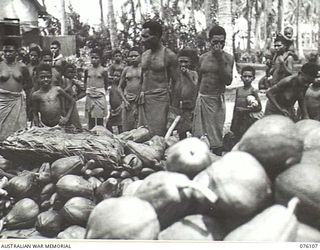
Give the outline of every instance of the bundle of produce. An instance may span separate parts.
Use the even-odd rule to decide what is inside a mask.
[[[141,126],[143,127],[139,127],[139,128],[124,132],[118,135],[117,137],[123,140],[130,140],[135,142],[139,142],[141,143],[146,141],[150,139],[151,137],[150,132],[148,129],[148,128]]]
[[[251,154],[253,156],[262,164],[270,178],[273,179],[280,173],[291,166],[297,163],[301,160],[303,149],[303,140],[302,140],[296,125],[293,121],[286,117],[278,115],[269,115],[254,123],[246,132],[233,150],[237,150],[244,151]]]
[[[19,162],[25,164],[41,164],[44,162],[52,162],[60,158],[68,156],[77,155],[81,156],[86,160],[94,159],[98,165],[104,168],[112,168],[118,165],[123,154],[123,147],[117,138],[105,135],[99,135],[99,136],[92,132],[86,131],[75,133],[71,133],[60,127],[48,128],[49,127],[42,128],[34,127],[29,129],[18,131],[0,144],[0,154],[6,158],[14,162]]]
[[[288,204],[288,208],[284,206],[280,205],[274,205],[266,209],[262,212],[257,215],[250,221],[242,225],[230,233],[225,237],[224,241],[242,241],[246,242],[250,241],[259,242],[265,242],[294,241],[297,236],[298,226],[298,222],[296,217],[294,213],[299,201],[295,196]]]
[[[215,162],[196,176],[193,180],[210,189],[219,197],[214,211],[232,220],[249,218],[270,204],[271,196],[272,196],[271,183],[264,169],[258,161],[252,156],[246,152],[234,151],[226,154],[219,160]]]
[[[202,186],[195,182],[190,180],[186,175],[164,171],[160,171],[152,174],[145,178],[132,195],[148,202],[152,204],[157,214],[162,229],[166,228],[187,215],[208,213],[214,207],[217,197],[212,191],[207,188]]]
[[[225,234],[225,230],[222,225],[222,223],[215,218],[203,215],[190,215],[185,217],[179,221],[173,224],[164,230],[159,233],[158,239],[161,240],[207,240],[214,241],[223,240]]]
[[[284,204],[294,196],[300,198],[300,203],[297,212],[297,216],[300,221],[305,223],[318,229],[320,229],[320,208],[319,204],[320,200],[320,185],[319,181],[320,175],[320,169],[318,165],[314,165],[310,164],[301,163],[293,166],[281,174],[276,178],[274,195],[277,203]]]

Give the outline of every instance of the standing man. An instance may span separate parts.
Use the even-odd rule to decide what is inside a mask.
[[[224,45],[225,45],[226,33],[223,27],[216,25],[211,28],[209,33],[209,37],[211,45],[211,51],[207,52],[200,57],[199,82],[199,94],[197,98],[194,114],[193,127],[193,135],[199,137],[207,135],[212,152],[218,155],[222,155],[223,143],[223,127],[224,125],[226,112],[224,94],[226,86],[230,85],[232,81],[234,60],[233,56],[223,51]]]
[[[140,83],[141,73],[140,58],[140,54],[138,48],[133,48],[129,50],[128,61],[129,66],[124,69],[121,76],[119,84],[118,89],[123,101],[122,114],[122,123],[123,131],[128,131],[137,128],[137,120],[138,116],[137,105],[137,100],[140,93],[141,86]]]
[[[11,39],[8,39],[3,42],[4,61],[0,62],[0,141],[4,140],[12,133],[27,126],[26,105],[26,96],[24,90],[28,92],[32,86],[31,78],[28,70],[25,64],[16,61],[17,49],[17,45],[15,41]]]
[[[173,87],[177,81],[178,75],[178,69],[177,56],[169,49],[163,46],[161,42],[162,30],[161,24],[155,21],[149,21],[143,24],[141,35],[143,44],[146,50],[142,55],[141,65],[142,69],[141,83],[142,83],[140,96],[138,101],[139,107],[139,119],[138,126],[146,125],[149,129],[152,135],[157,135],[164,136],[166,132],[167,118],[169,107],[170,97],[169,99],[170,79]]]
[[[61,50],[61,46],[60,42],[55,40],[51,43],[50,50],[51,51],[53,56],[52,61],[53,66],[57,68],[61,68],[64,60],[63,56],[60,51]]]

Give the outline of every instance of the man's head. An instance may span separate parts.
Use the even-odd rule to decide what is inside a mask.
[[[61,48],[61,46],[60,42],[55,40],[55,41],[52,42],[50,48],[51,51],[54,57],[58,56]]]
[[[51,51],[47,50],[43,50],[45,51],[42,51],[41,56],[41,61],[43,64],[47,64],[51,66],[52,66],[52,55]]]
[[[146,49],[152,49],[156,48],[159,44],[162,34],[162,26],[159,22],[153,21],[147,21],[149,22],[145,22],[142,27],[141,36],[142,42]]]
[[[14,39],[10,39],[8,38],[3,41],[3,47],[4,57],[7,61],[8,62],[14,62],[16,58],[17,54],[17,50],[18,46]]]
[[[137,48],[134,47],[130,49],[128,55],[128,63],[129,65],[138,66],[138,65],[140,61],[140,50]]]
[[[63,74],[66,78],[73,79],[75,77],[76,73],[76,66],[74,64],[70,63],[66,63],[64,66]]]
[[[308,62],[303,65],[299,73],[299,79],[301,84],[305,86],[307,86],[314,81],[315,78],[317,77],[319,69],[319,65],[312,63]]]
[[[251,66],[246,66],[241,69],[241,78],[244,84],[244,86],[250,86],[253,81],[255,78],[255,69]]]
[[[92,49],[90,53],[91,62],[94,67],[97,67],[100,63],[101,58],[100,54],[100,50],[96,49]]]
[[[285,38],[286,38],[290,40],[292,39],[293,35],[293,28],[290,26],[288,26],[284,28],[284,34]]]
[[[39,47],[31,47],[29,50],[29,57],[31,65],[35,65],[39,63],[41,51],[40,51]]]
[[[122,58],[122,54],[120,50],[119,49],[115,49],[112,53],[113,61],[114,59],[115,63],[119,64],[121,62]]]
[[[286,44],[287,46],[286,42],[286,39],[281,35],[277,35],[277,36],[274,41],[274,47],[277,54],[283,54],[286,50],[287,49]]]
[[[178,56],[178,60],[181,71],[184,72],[191,68],[191,53],[193,52],[188,49],[183,49],[179,51]]]
[[[308,57],[309,57],[308,60],[309,62],[313,63],[317,63],[318,62],[318,58],[319,56],[317,52],[311,52]]]
[[[40,87],[43,88],[48,88],[51,86],[52,76],[52,69],[50,65],[46,64],[41,64],[37,67],[36,74],[38,81]]]
[[[213,51],[220,51],[224,48],[225,44],[226,36],[226,32],[224,28],[218,25],[215,25],[210,29],[209,34],[209,40]]]

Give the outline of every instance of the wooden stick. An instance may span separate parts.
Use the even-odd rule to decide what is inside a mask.
[[[168,139],[177,125],[181,117],[182,116],[178,115],[173,122],[169,128],[164,138],[167,139]]]

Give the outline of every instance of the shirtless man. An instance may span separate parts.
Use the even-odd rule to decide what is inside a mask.
[[[138,101],[139,107],[139,111],[138,126],[146,125],[149,129],[152,135],[157,135],[164,136],[166,132],[166,128],[169,105],[169,99],[170,79],[172,85],[175,86],[178,76],[178,69],[177,56],[169,49],[163,46],[161,42],[162,30],[161,24],[155,21],[149,21],[144,23],[142,27],[141,38],[146,50],[142,55],[141,65],[142,69],[141,86],[142,90]]]
[[[25,105],[26,97],[24,90],[28,92],[32,85],[31,78],[28,70],[25,64],[16,61],[17,45],[15,41],[11,39],[7,39],[3,42],[4,60],[0,62],[0,141],[6,139],[9,135],[18,130],[27,127],[26,104]]]
[[[132,48],[129,52],[128,58],[128,62],[129,66],[124,69],[121,76],[118,89],[122,98],[123,102],[122,115],[122,123],[123,131],[128,131],[137,128],[137,120],[138,116],[137,105],[137,99],[140,93],[141,87],[140,83],[141,73],[141,68],[139,64],[140,60],[140,54],[138,48]]]
[[[211,51],[207,52],[200,57],[199,82],[199,94],[197,98],[194,114],[193,127],[193,135],[199,137],[207,135],[212,152],[218,155],[222,155],[223,145],[223,127],[224,125],[226,112],[224,94],[226,86],[231,84],[233,75],[233,67],[234,61],[233,56],[223,51],[223,48],[225,44],[226,33],[223,27],[216,25],[211,28],[209,33],[209,37],[211,45]]]
[[[310,119],[312,119],[320,121],[320,71],[319,69],[317,77],[309,87],[306,92],[305,97],[305,101],[307,109]]]
[[[292,75],[293,71],[293,61],[294,61],[292,52],[287,49],[289,49],[287,40],[281,35],[278,35],[275,40],[274,43],[275,51],[276,53],[273,59],[273,66],[270,72],[272,76],[271,83],[272,86],[278,83],[279,81],[287,76]]]
[[[88,128],[91,129],[97,125],[103,126],[103,121],[104,117],[106,117],[108,113],[107,106],[106,94],[106,90],[108,86],[108,73],[106,68],[102,67],[100,62],[101,58],[99,50],[93,49],[90,53],[92,66],[87,70],[85,72],[85,76],[84,81],[86,92],[86,97],[87,95],[85,106],[86,115],[88,118]]]
[[[61,47],[61,46],[60,42],[55,40],[51,43],[50,50],[52,54],[52,63],[53,67],[57,68],[57,70],[61,68],[63,64],[64,58],[62,54],[60,53]]]
[[[40,127],[46,126],[53,127],[57,125],[65,125],[69,122],[72,110],[75,102],[61,87],[57,86],[52,86],[51,81],[52,83],[52,70],[50,65],[42,64],[37,68],[37,72],[36,74],[38,83],[40,88],[32,94],[32,107],[33,113],[34,125]],[[63,105],[63,99],[67,99],[70,104],[66,115],[64,114]],[[41,118],[38,117],[40,112]]]
[[[307,89],[311,82],[313,82],[317,75],[319,66],[315,64],[311,63],[307,63],[302,66],[301,71],[297,74],[287,77],[283,79],[278,83],[270,88],[266,93],[268,100],[266,104],[265,115],[277,114],[286,116],[294,120],[295,120],[294,104],[298,101],[299,106],[302,117],[302,119],[308,119],[309,117],[306,106],[304,97]]]

